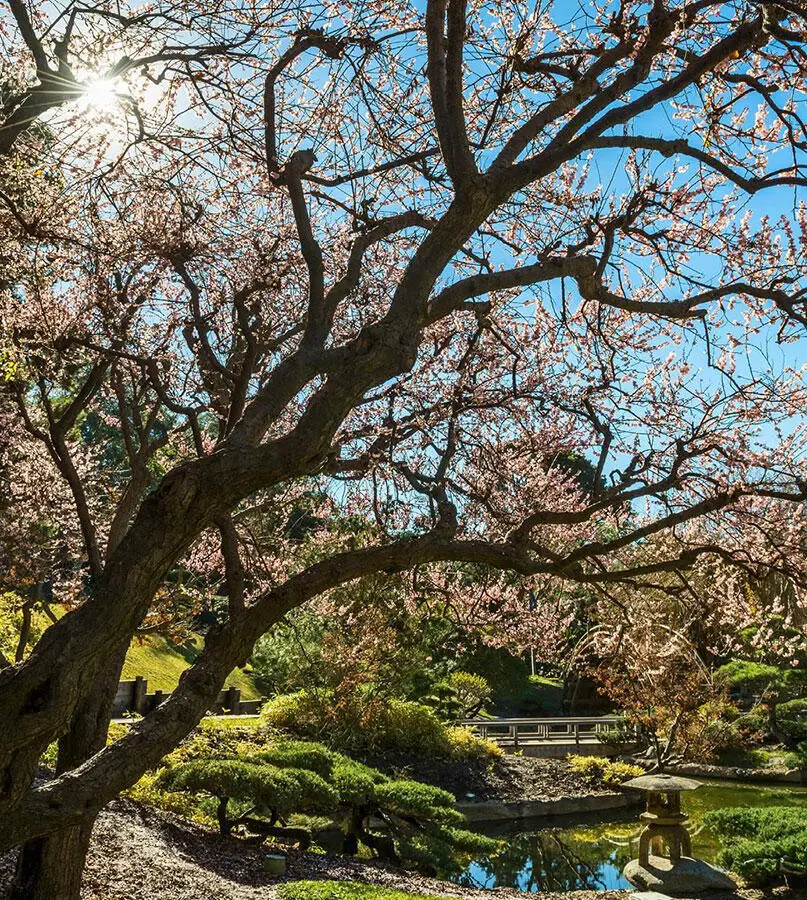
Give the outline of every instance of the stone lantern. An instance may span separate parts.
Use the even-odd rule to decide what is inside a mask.
[[[687,895],[717,889],[734,891],[735,884],[725,873],[703,861],[691,858],[691,838],[684,824],[688,817],[681,811],[680,796],[682,791],[694,790],[701,785],[698,781],[662,774],[639,776],[624,783],[623,787],[646,792],[646,810],[639,817],[645,826],[639,838],[639,858],[628,863],[624,871],[625,879],[640,889]]]

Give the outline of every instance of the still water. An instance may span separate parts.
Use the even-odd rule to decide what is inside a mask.
[[[605,890],[629,888],[629,884],[622,876],[622,869],[628,861],[638,855],[638,837],[641,827],[636,819],[640,807],[629,810],[616,810],[570,824],[568,818],[558,818],[549,826],[546,818],[531,822],[523,821],[507,826],[497,826],[487,832],[504,840],[504,848],[494,857],[477,859],[452,880],[465,886],[486,888],[513,887],[526,892],[576,890],[580,889]],[[682,794],[682,806],[690,816],[688,827],[692,833],[693,856],[713,862],[719,845],[702,820],[704,812],[723,807],[752,806],[805,806],[807,816],[807,788],[771,786],[733,782],[705,782],[698,790]]]

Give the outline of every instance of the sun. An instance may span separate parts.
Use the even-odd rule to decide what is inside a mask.
[[[112,79],[97,78],[86,82],[83,86],[83,99],[87,106],[99,112],[107,112],[117,105],[119,101],[119,94],[118,87]]]

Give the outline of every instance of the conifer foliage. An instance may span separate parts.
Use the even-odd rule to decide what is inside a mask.
[[[221,833],[228,836],[237,825],[259,835],[295,840],[307,848],[313,835],[305,828],[286,825],[292,813],[330,813],[343,829],[343,852],[355,856],[361,843],[382,858],[432,871],[454,866],[464,853],[493,852],[497,842],[461,828],[464,818],[455,808],[455,798],[447,791],[412,780],[393,779],[369,767],[313,742],[285,742],[257,755],[195,759],[164,770],[157,784],[165,790],[210,795],[218,799],[218,819]],[[239,801],[240,815],[230,816],[230,801]]]

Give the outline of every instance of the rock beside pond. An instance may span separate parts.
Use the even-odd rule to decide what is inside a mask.
[[[627,864],[624,870],[624,876],[633,885],[643,890],[688,897],[709,891],[734,891],[736,886],[732,879],[723,871],[703,861],[685,857],[675,862],[667,858],[650,856],[648,865],[643,867],[638,860],[633,860]]]

